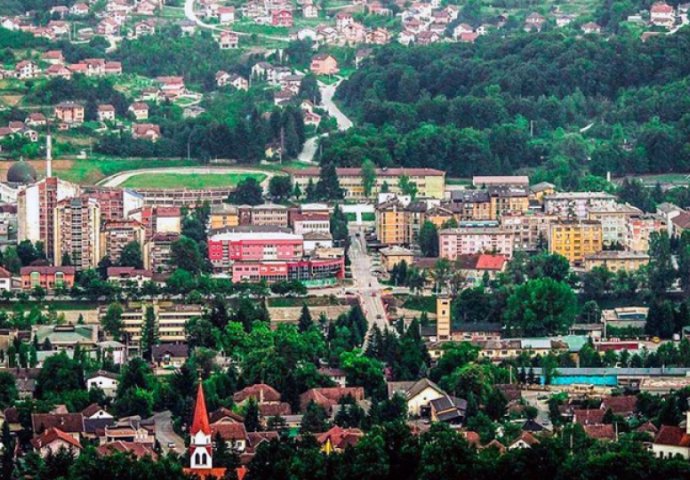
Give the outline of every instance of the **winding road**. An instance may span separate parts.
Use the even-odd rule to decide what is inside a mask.
[[[247,174],[252,173],[265,175],[266,177],[261,183],[262,187],[267,190],[270,179],[276,174],[273,172],[255,169],[232,167],[166,167],[162,168],[152,168],[133,170],[120,172],[100,180],[97,185],[105,187],[116,187],[121,185],[130,178],[142,174],[178,174],[183,175],[187,174],[191,175],[208,174]]]

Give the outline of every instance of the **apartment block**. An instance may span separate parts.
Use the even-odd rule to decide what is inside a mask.
[[[488,220],[492,218],[492,209],[491,200],[489,194],[486,190],[465,190],[461,191],[451,191],[450,202],[444,203],[444,207],[450,210],[458,221],[471,220]]]
[[[610,207],[606,206],[596,206],[591,208],[588,213],[588,219],[600,222],[602,226],[602,236],[604,245],[610,246],[616,244],[623,245],[626,241],[629,221],[634,216],[638,216],[642,214],[641,210],[630,205],[617,203]]]
[[[231,227],[239,226],[239,217],[238,208],[235,206],[223,203],[224,204],[212,205],[209,217],[209,228],[212,230],[216,230]]]
[[[59,201],[54,210],[54,249],[53,256],[55,265],[62,265],[63,255],[68,254],[72,264],[78,271],[96,267],[101,258],[101,230],[100,232],[101,222],[100,206],[96,200],[83,196]]]
[[[606,208],[611,209],[615,207],[617,201],[615,196],[604,192],[562,192],[544,196],[544,211],[549,214],[555,214],[562,218],[579,219],[587,219],[590,211],[599,208]]]
[[[629,250],[646,253],[649,251],[649,242],[651,233],[654,232],[660,233],[667,230],[667,221],[662,215],[652,214],[642,214],[630,218],[627,225],[626,238],[625,245]]]
[[[143,250],[146,231],[145,226],[135,220],[111,220],[105,221],[101,229],[101,238],[102,256],[107,256],[114,263],[119,262],[123,250],[126,245],[132,242],[138,242]]]
[[[406,245],[410,244],[412,239],[411,216],[410,210],[406,209],[398,199],[394,198],[377,206],[375,214],[375,229],[377,238],[382,244],[389,245]]]
[[[590,271],[596,267],[605,267],[612,272],[623,271],[635,271],[648,264],[650,257],[646,253],[630,251],[603,251],[586,256],[584,265],[586,271]]]
[[[563,256],[570,262],[574,264],[582,264],[586,256],[600,252],[603,248],[603,239],[601,223],[589,220],[559,220],[561,221],[551,223],[549,231],[549,251]]]
[[[498,185],[496,186],[491,186],[487,189],[490,199],[490,219],[499,219],[504,215],[517,214],[526,213],[529,209],[529,188],[525,186],[516,186]]]
[[[29,266],[21,268],[20,272],[22,289],[26,291],[33,290],[37,285],[48,291],[53,291],[57,288],[62,287],[69,289],[73,287],[75,279],[76,271],[75,267],[71,266],[60,267],[44,266]]]
[[[208,256],[215,269],[225,269],[230,268],[233,262],[244,261],[289,261],[300,260],[303,255],[303,239],[302,235],[280,232],[223,232],[208,237]]]
[[[143,206],[143,198],[137,193],[130,190],[118,188],[110,188],[92,187],[84,190],[84,194],[97,201],[101,209],[101,217],[103,221],[119,221],[127,218],[131,212]]]
[[[144,266],[154,274],[167,274],[172,272],[171,258],[172,244],[180,238],[180,233],[161,232],[153,235],[144,245]]]
[[[289,223],[288,220],[288,210],[285,206],[274,204],[264,204],[255,206],[239,208],[240,225],[267,226],[287,227]]]
[[[160,206],[150,206],[146,205],[134,210],[130,213],[129,218],[137,221],[145,226],[146,232],[146,240],[150,239],[156,233],[181,233],[181,212],[180,207]]]
[[[264,281],[269,282],[298,280],[296,281],[310,281],[344,277],[344,255],[337,258],[323,259],[304,259],[284,262],[278,261],[254,262],[248,261],[234,262],[232,266],[232,282],[255,282]]]
[[[440,257],[455,261],[462,255],[468,255],[480,253],[495,253],[504,255],[510,258],[512,256],[517,238],[515,233],[499,227],[487,228],[464,228],[444,229],[439,232],[440,253]]]
[[[548,241],[550,223],[557,220],[556,215],[549,215],[541,213],[529,213],[514,215],[506,215],[501,218],[500,223],[501,227],[516,234],[516,248],[526,251],[535,251],[541,246],[545,248]]]
[[[292,227],[295,234],[302,235],[311,232],[330,234],[330,216],[326,213],[313,213],[307,212],[305,213],[296,213],[291,216]]]

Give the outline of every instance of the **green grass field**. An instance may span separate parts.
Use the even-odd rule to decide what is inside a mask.
[[[254,178],[261,183],[267,175],[259,174],[182,174],[164,173],[166,174],[141,174],[130,178],[122,184],[123,187],[134,188],[180,188],[184,187],[194,189],[235,186],[241,181],[249,177]]]
[[[112,157],[95,157],[95,158],[80,160],[82,159],[74,160],[68,168],[64,169],[56,169],[55,173],[61,178],[68,181],[81,184],[93,184],[108,176],[124,171],[156,167],[167,167],[198,166],[199,162],[176,159],[128,159]]]

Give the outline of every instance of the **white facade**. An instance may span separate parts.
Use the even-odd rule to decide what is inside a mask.
[[[97,387],[104,391],[105,394],[109,396],[114,396],[116,392],[118,385],[118,380],[114,379],[102,375],[98,375],[87,379],[86,383],[89,390],[92,388]]]

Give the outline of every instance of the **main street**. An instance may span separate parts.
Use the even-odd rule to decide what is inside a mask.
[[[367,254],[363,230],[359,236],[359,230],[352,230],[350,233],[351,244],[349,250],[349,256],[351,263],[351,270],[354,284],[353,289],[358,292],[363,310],[369,325],[370,330],[376,324],[382,331],[388,327],[388,323],[385,310],[381,296],[381,287],[377,279],[373,274],[370,258]]]
[[[154,418],[156,427],[156,431],[155,435],[164,453],[166,453],[173,449],[177,455],[182,455],[185,450],[184,439],[174,432],[172,424],[172,413],[168,410],[154,414]]]

